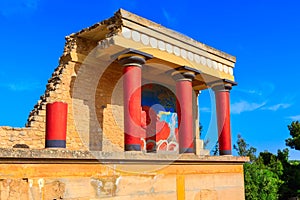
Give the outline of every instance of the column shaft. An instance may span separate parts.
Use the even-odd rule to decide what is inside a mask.
[[[65,148],[66,146],[66,139],[67,123],[68,105],[67,103],[59,102],[55,102],[53,103],[48,103],[46,106],[46,128],[45,147],[48,148]]]
[[[124,100],[124,128],[125,140],[124,138],[125,146],[125,151],[130,151],[132,150],[137,151],[141,151],[141,138],[140,140],[141,134],[141,77],[141,67],[133,65],[127,65],[129,66],[124,66],[123,73],[124,74],[123,78]]]
[[[177,108],[178,121],[179,131],[179,149],[180,153],[193,153],[194,151],[194,143],[193,122],[193,112],[192,99],[193,101],[192,94],[193,90],[192,88],[192,84],[191,80],[185,79],[180,79],[182,80],[177,80],[176,84]]]
[[[218,132],[219,149],[220,155],[232,155],[231,138],[230,115],[230,100],[229,96],[230,96],[229,90],[218,90],[220,91],[215,91],[216,107],[217,116]]]
[[[142,111],[141,102],[141,93],[142,71],[142,65],[145,64],[146,60],[154,57],[149,54],[133,49],[129,48],[121,52],[118,57],[118,61],[123,67],[123,89],[124,111],[124,147],[125,151],[141,151],[141,137],[145,137],[143,135],[141,116]]]

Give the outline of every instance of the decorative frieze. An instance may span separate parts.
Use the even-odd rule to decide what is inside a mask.
[[[224,64],[211,59],[202,55],[197,54],[180,47],[170,44],[166,42],[137,31],[138,30],[133,30],[126,27],[122,27],[122,35],[124,38],[132,40],[136,42],[141,43],[146,46],[149,46],[153,48],[158,49],[161,51],[165,51],[170,54],[174,54],[174,55],[198,64],[200,64],[207,67],[230,75],[233,76],[233,68]]]

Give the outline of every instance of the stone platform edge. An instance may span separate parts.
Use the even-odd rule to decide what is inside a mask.
[[[176,164],[184,164],[193,163],[197,164],[206,163],[235,163],[239,164],[242,163],[249,162],[249,157],[231,156],[201,156],[193,154],[156,153],[136,152],[115,152],[93,151],[70,150],[66,149],[53,149],[55,148],[44,149],[6,148],[0,148],[0,164],[9,163],[151,163],[151,162],[156,164],[169,162],[171,161]]]

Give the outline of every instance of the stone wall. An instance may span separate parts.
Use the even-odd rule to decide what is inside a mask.
[[[25,164],[16,166],[11,164],[0,166],[1,169],[14,167],[18,172],[23,171],[23,176],[17,175],[14,177],[1,177],[0,184],[0,199],[23,199],[21,200],[38,199],[50,200],[57,199],[76,199],[81,200],[110,198],[111,199],[138,199],[150,199],[171,199],[216,200],[220,199],[225,200],[242,200],[244,194],[242,168],[241,166],[216,165],[202,166],[204,165],[181,166],[172,165],[160,170],[149,173],[126,173],[119,171],[113,171],[111,166],[98,164],[47,164],[27,165]],[[28,171],[37,171],[36,175]],[[182,171],[180,175],[176,174],[176,171]],[[54,170],[58,168],[63,170]]]
[[[41,150],[17,149],[13,150],[1,149],[0,157],[0,199],[20,199],[24,200],[35,199],[51,200],[56,199],[77,200],[100,199],[126,200],[139,199],[175,199],[182,200],[187,199],[204,200],[244,200],[244,195],[243,162],[248,159],[239,157],[204,157],[193,155],[182,155],[180,158],[175,155],[158,155],[129,152],[127,153],[107,153],[103,152],[96,156],[87,151],[56,150],[50,149]]]
[[[48,81],[44,95],[42,95],[32,111],[30,112],[26,126],[33,131],[39,131],[44,133],[44,134],[41,134],[40,140],[44,140],[45,136],[45,129],[46,104],[58,101],[62,101],[68,103],[67,135],[67,148],[76,149],[80,149],[84,148],[80,138],[77,133],[74,123],[72,103],[72,93],[74,81],[76,77],[76,73],[79,69],[83,60],[96,45],[94,42],[84,39],[80,38],[66,37],[66,42],[63,54],[59,61],[59,65],[54,71],[51,77]],[[77,58],[81,57],[81,59]]]
[[[29,128],[20,128],[4,127],[0,127],[0,144],[2,148],[14,148],[18,147],[33,148],[43,148],[44,146],[44,141],[40,138],[44,138],[44,131],[34,130],[33,130]]]
[[[96,112],[98,122],[103,133],[103,151],[123,151],[124,147],[124,136],[123,129],[124,131],[123,99],[123,95],[122,74],[123,68],[117,63],[112,63],[104,72],[98,83],[96,91],[96,98],[95,102],[97,107]]]

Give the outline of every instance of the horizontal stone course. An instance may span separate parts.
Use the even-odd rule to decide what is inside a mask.
[[[149,162],[154,161],[167,162],[176,160],[179,162],[214,162],[237,163],[242,163],[250,160],[248,157],[222,156],[200,156],[193,154],[184,154],[162,153],[158,153],[132,152],[111,152],[95,151],[95,152],[79,150],[72,150],[55,148],[39,149],[31,149],[13,148],[15,149],[7,148],[0,148],[0,159],[8,159],[12,158],[27,159],[39,158],[48,159],[75,159],[79,162],[86,159],[91,160],[95,160],[99,159],[115,161],[123,160],[134,161],[141,160],[141,162]]]

